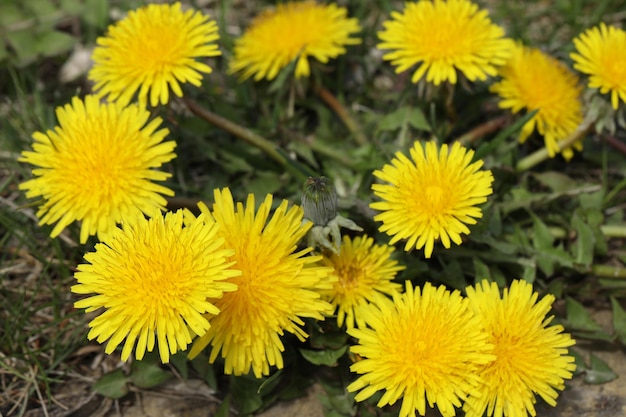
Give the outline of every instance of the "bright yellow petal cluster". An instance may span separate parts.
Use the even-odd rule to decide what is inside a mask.
[[[362,328],[365,324],[359,312],[361,308],[369,303],[376,302],[376,296],[383,294],[391,295],[399,293],[402,285],[392,282],[397,272],[406,268],[390,258],[394,251],[393,246],[383,245],[376,245],[371,237],[359,236],[352,239],[345,235],[338,254],[331,253],[324,256],[322,264],[335,268],[333,274],[337,279],[331,291],[324,294],[337,311],[337,323],[340,328],[345,323],[348,329],[355,327],[355,322]]]
[[[379,407],[395,403],[398,399],[403,398],[399,417],[414,416],[416,411],[423,416],[426,412],[426,403],[431,407],[436,406],[444,417],[455,416],[455,409],[468,394],[475,394],[479,383],[478,370],[494,359],[491,346],[478,318],[471,313],[468,300],[464,299],[458,291],[450,292],[442,286],[436,288],[427,283],[421,291],[407,282],[405,294],[394,296],[394,301],[384,299],[377,305],[362,309],[361,313],[370,328],[349,329],[347,333],[359,340],[357,345],[350,348],[352,352],[364,358],[351,365],[351,370],[362,375],[347,387],[349,392],[360,391],[356,394],[355,401],[363,401],[382,389],[384,393],[378,402]]]
[[[510,55],[512,42],[504,37],[504,30],[490,21],[487,10],[480,10],[478,6],[467,0],[436,0],[430,1],[406,2],[404,13],[392,12],[390,20],[383,23],[385,29],[377,34],[382,41],[377,48],[393,51],[384,55],[383,59],[391,61],[398,73],[419,65],[412,78],[412,82],[416,82],[426,75],[426,80],[437,85],[446,81],[456,84],[458,69],[469,81],[482,80],[497,74],[496,66],[503,65]]]
[[[181,83],[190,83],[197,87],[201,85],[202,73],[210,73],[212,68],[196,59],[221,55],[215,42],[219,37],[216,23],[207,16],[192,10],[183,11],[179,2],[172,4],[150,4],[130,12],[124,19],[109,27],[107,34],[97,39],[97,45],[92,56],[94,63],[88,77],[96,83],[94,89],[100,97],[108,95],[109,100],[128,104],[139,89],[138,96],[141,106],[145,107],[149,98],[150,106],[169,103],[169,89],[178,97],[182,97]]]
[[[296,206],[289,208],[287,201],[283,201],[268,221],[273,196],[267,195],[255,214],[255,200],[253,194],[249,195],[245,205],[241,203],[234,204],[232,196],[228,188],[222,191],[215,190],[212,216],[220,227],[218,234],[225,242],[225,247],[232,248],[236,251],[228,260],[236,262],[234,267],[242,271],[242,275],[230,279],[239,289],[213,301],[220,311],[219,315],[210,318],[211,327],[206,334],[195,342],[189,356],[194,357],[210,343],[212,347],[209,359],[212,363],[220,352],[225,361],[225,373],[239,375],[248,373],[251,368],[257,378],[269,374],[269,366],[283,367],[282,352],[284,348],[280,338],[285,332],[293,333],[303,341],[307,336],[300,326],[304,324],[302,318],[308,317],[323,320],[325,314],[331,312],[332,306],[321,298],[320,292],[332,288],[331,268],[314,265],[320,261],[321,256],[306,256],[312,249],[296,251],[298,242],[303,238],[310,227],[310,223],[303,225],[303,210]],[[206,215],[211,215],[207,206],[200,204],[201,211]]]
[[[334,4],[319,5],[312,1],[279,3],[275,9],[266,10],[254,19],[250,26],[240,38],[236,40],[233,59],[230,63],[230,72],[242,72],[242,80],[254,76],[255,82],[265,78],[272,81],[281,70],[297,59],[295,67],[295,78],[310,76],[309,56],[325,64],[331,59],[345,53],[345,46],[359,44],[361,40],[350,36],[360,30],[357,20],[353,18],[347,18],[347,10]]]
[[[601,23],[598,27],[591,28],[573,40],[577,51],[569,55],[574,62],[574,68],[581,72],[589,75],[589,88],[599,88],[602,94],[610,92],[612,107],[617,110],[619,103],[619,99],[626,103],[626,33],[623,29]]]
[[[570,159],[574,155],[571,146],[562,150],[558,143],[574,133],[583,120],[582,105],[580,99],[581,90],[578,77],[561,63],[538,49],[517,45],[514,49],[513,55],[506,65],[499,70],[502,80],[491,86],[491,91],[497,93],[501,99],[499,106],[516,113],[523,109],[530,111],[538,110],[537,114],[523,126],[519,140],[523,143],[535,128],[543,136],[548,153],[552,158],[561,151],[566,159]],[[573,145],[577,150],[582,150],[582,142],[578,141]]]
[[[86,263],[79,265],[75,277],[79,284],[72,286],[72,292],[79,294],[96,294],[75,303],[75,308],[85,308],[87,313],[104,307],[104,312],[89,323],[91,329],[88,335],[89,340],[96,338],[99,343],[108,342],[105,352],[110,354],[126,338],[121,356],[126,361],[136,345],[135,357],[140,360],[146,351],[153,351],[156,339],[162,363],[168,363],[170,354],[185,350],[195,335],[203,335],[210,326],[205,313],[217,314],[219,310],[211,300],[219,299],[225,291],[234,291],[237,286],[223,280],[241,273],[228,268],[233,264],[226,258],[233,254],[233,250],[223,248],[223,240],[217,236],[217,226],[203,215],[183,228],[183,211],[163,215],[159,212],[149,220],[140,215],[124,223],[123,229],[116,228],[102,243],[95,244],[95,252],[85,254]]]
[[[472,162],[474,152],[463,147],[457,142],[450,147],[445,143],[439,150],[435,142],[429,142],[424,145],[416,141],[410,152],[410,159],[400,152],[396,153],[395,158],[381,170],[374,171],[374,176],[389,184],[373,184],[372,189],[375,195],[384,200],[370,204],[371,208],[382,211],[373,218],[383,223],[380,227],[380,231],[392,236],[390,244],[406,238],[405,250],[424,248],[426,259],[431,257],[436,239],[441,241],[445,248],[449,248],[452,242],[458,245],[462,243],[461,234],[469,234],[470,230],[466,225],[476,223],[476,218],[482,217],[482,212],[478,205],[485,202],[492,191],[493,176],[490,171],[481,171],[482,161]]]
[[[120,104],[103,104],[94,96],[87,96],[84,101],[74,96],[71,103],[56,109],[59,126],[45,133],[37,132],[33,133],[33,151],[24,151],[19,161],[34,165],[33,174],[35,178],[20,184],[19,189],[26,190],[27,198],[40,197],[44,200],[37,213],[41,224],[56,224],[51,233],[53,238],[74,221],[82,221],[80,243],[86,242],[88,236],[97,234],[101,237],[121,222],[141,213],[150,213],[156,208],[162,209],[167,202],[160,194],[172,196],[174,191],[152,182],[166,180],[171,174],[154,170],[174,158],[175,141],[162,142],[169,132],[165,129],[157,130],[162,120],[158,117],[149,122],[149,112],[134,105],[125,108]]]
[[[467,417],[482,417],[487,410],[487,416],[525,417],[529,414],[535,416],[535,395],[539,395],[549,404],[554,406],[558,395],[557,390],[564,389],[564,380],[572,378],[572,373],[575,369],[574,358],[568,355],[567,348],[575,343],[569,334],[562,333],[564,328],[559,325],[548,326],[554,316],[547,317],[555,297],[549,294],[537,302],[538,294],[533,292],[532,285],[520,280],[515,280],[501,298],[497,284],[484,281],[476,286],[467,288],[467,295],[472,309],[483,325],[494,348],[495,361],[483,367],[479,373],[482,382],[479,386],[477,392],[468,398],[464,407]]]

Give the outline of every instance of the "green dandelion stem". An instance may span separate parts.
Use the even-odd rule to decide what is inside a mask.
[[[321,86],[315,87],[315,91],[322,101],[328,105],[332,109],[354,136],[356,141],[360,145],[367,145],[369,141],[365,135],[361,127],[350,114],[344,105],[343,106],[330,91]]]
[[[183,99],[184,103],[193,114],[214,125],[230,133],[256,147],[262,150],[270,157],[287,169],[291,173],[302,181],[310,176],[309,170],[289,158],[276,146],[272,142],[248,129],[232,122],[212,112],[201,106],[195,101],[188,99]]]
[[[547,148],[544,147],[519,161],[516,167],[516,172],[524,172],[544,161],[550,157]],[[558,145],[561,150],[571,146],[582,138],[593,125],[594,120],[587,120],[577,127],[577,130],[564,140],[558,143]]]
[[[590,271],[594,276],[603,278],[608,279],[615,279],[617,280],[622,279],[626,279],[626,268],[613,266],[609,265],[593,265]]]
[[[605,237],[614,238],[626,238],[626,224],[619,225],[605,225],[599,226],[602,232]]]
[[[626,224],[613,224],[611,225],[602,225],[599,227],[600,231],[605,238],[626,238]],[[555,226],[549,226],[548,229],[552,237],[556,239],[564,239],[575,238],[575,235],[572,235],[571,232],[564,228]],[[528,231],[529,235],[532,236],[532,231]]]
[[[464,134],[457,139],[458,142],[467,147],[481,138],[489,134],[502,128],[506,125],[508,118],[507,116],[501,116],[488,121],[477,126],[468,132]]]

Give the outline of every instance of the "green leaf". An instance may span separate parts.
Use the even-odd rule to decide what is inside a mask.
[[[533,226],[533,234],[532,239],[533,243],[533,247],[539,250],[549,249],[553,248],[554,241],[554,237],[545,223],[537,216],[533,213],[530,213],[532,218]]]
[[[590,354],[590,368],[586,371],[584,381],[589,384],[601,384],[609,382],[617,378],[618,376],[608,365],[608,364],[593,354]]]
[[[189,362],[187,356],[188,352],[184,351],[180,351],[170,357],[170,362],[181,375],[183,379],[188,380],[188,368]]]
[[[522,274],[521,279],[527,282],[532,283],[536,280],[536,274],[537,266],[535,260],[525,259],[520,259],[520,261],[524,261],[519,263],[522,266],[523,270]]]
[[[594,192],[582,192],[579,196],[580,206],[584,209],[588,209],[603,210],[604,206],[605,190],[601,189]],[[585,184],[581,184],[583,185],[579,185],[579,188],[584,188]],[[590,184],[586,184],[587,187],[595,186]]]
[[[0,13],[0,32],[4,32],[10,30],[9,26],[17,23],[27,18],[19,7],[15,3],[11,2],[12,3],[2,4],[2,13]]]
[[[26,65],[36,60],[37,56],[36,47],[37,39],[35,34],[30,27],[29,29],[9,32],[5,34],[6,40],[14,51],[16,51],[17,57],[16,65],[21,66]]]
[[[131,368],[130,381],[139,388],[151,388],[161,384],[172,377],[172,374],[162,369],[158,363],[151,363],[150,361],[134,361]]]
[[[504,254],[510,255],[514,253],[518,250],[518,241],[515,245],[504,241],[495,239],[492,235],[488,234],[477,234],[472,236],[472,240],[476,242],[483,243],[488,245],[494,249]]]
[[[484,279],[491,280],[491,274],[488,266],[477,257],[474,257],[473,261],[474,271],[474,278],[475,282],[479,282]]]
[[[70,35],[69,34],[57,31],[47,31],[40,34],[35,45],[37,53],[47,57],[55,56],[68,51],[77,43],[77,39]]]
[[[7,50],[0,43],[0,63],[1,63],[9,58],[9,54]]]
[[[592,319],[590,315],[581,303],[572,298],[568,297],[566,299],[566,320],[573,329],[583,331],[594,332],[603,331],[600,325]]]
[[[328,398],[330,406],[333,410],[345,416],[350,416],[354,415],[355,407],[354,395],[352,394],[346,393],[342,395],[330,396]]]
[[[615,297],[611,297],[612,311],[612,322],[614,331],[617,337],[622,344],[626,346],[626,312],[619,303]]]
[[[215,390],[219,389],[218,388],[217,381],[213,365],[208,363],[208,357],[205,353],[201,353],[194,358],[191,362],[192,367],[200,376],[207,384],[210,387]]]
[[[281,380],[281,375],[282,377],[283,369],[277,371],[268,377],[264,379],[264,380],[257,390],[259,394],[267,393],[273,390],[276,386]]]
[[[231,376],[231,386],[232,400],[239,410],[241,414],[250,414],[260,409],[263,405],[263,401],[261,396],[259,393],[259,389],[264,380],[254,378],[253,376],[245,375],[240,376]]]
[[[341,332],[327,332],[329,333],[316,332],[311,334],[310,339],[311,346],[318,349],[330,348],[331,349],[338,349],[347,344],[348,335],[343,331]]]
[[[444,283],[456,289],[463,290],[467,285],[464,274],[463,269],[460,264],[457,260],[453,260],[444,264],[442,274],[438,274],[438,278]]]
[[[581,219],[578,209],[572,217],[572,225],[577,235],[572,250],[575,262],[588,267],[592,264],[594,256],[595,237],[591,227]]]
[[[96,0],[85,0],[84,10],[88,12],[83,14],[83,18],[87,24],[98,29],[105,29],[109,21],[109,6],[110,2],[106,1]]]
[[[80,0],[60,0],[59,2],[61,9],[68,13],[69,14],[74,15],[78,15],[82,13],[83,11],[84,6],[82,1]]]
[[[566,175],[559,172],[549,171],[548,172],[538,173],[533,173],[532,176],[543,185],[547,187],[552,191],[559,193],[564,192],[568,190],[577,188],[580,186],[577,182]]]
[[[553,248],[545,248],[541,249],[536,252],[536,258],[537,266],[548,276],[554,275],[555,265],[560,265],[558,266],[569,268],[573,267],[573,260],[570,254],[560,247],[555,247]]]
[[[379,131],[394,131],[407,125],[407,124],[418,130],[430,131],[431,128],[423,112],[419,108],[408,106],[404,106],[384,116],[379,122],[377,129]]]
[[[257,195],[273,194],[281,188],[283,184],[278,175],[280,174],[264,171],[257,171],[255,177],[247,183],[247,188],[254,191]]]
[[[573,349],[569,349],[568,351],[568,355],[573,357],[574,359],[574,363],[576,366],[576,368],[573,373],[574,375],[578,375],[585,372],[587,368],[585,361],[583,357],[580,353]]]
[[[127,384],[129,380],[129,377],[125,376],[122,370],[119,369],[102,376],[93,386],[94,391],[99,394],[112,399],[118,399],[124,397],[128,392]]]
[[[59,12],[53,3],[49,0],[21,0],[22,6],[37,17],[39,21],[46,21],[55,20],[59,18],[60,16]]]
[[[224,399],[215,413],[213,417],[229,417],[230,415],[230,406],[231,394],[227,394]]]
[[[299,349],[300,352],[305,359],[312,364],[316,365],[337,366],[337,360],[344,355],[347,349],[347,346],[344,346],[339,349],[311,350],[303,349]]]

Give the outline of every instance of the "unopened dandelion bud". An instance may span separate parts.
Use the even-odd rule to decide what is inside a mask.
[[[321,247],[338,254],[341,243],[341,237],[340,226],[355,231],[362,231],[363,229],[350,219],[345,218],[337,213],[337,195],[335,190],[329,179],[323,176],[321,177],[309,177],[305,182],[303,186],[302,199],[302,205],[304,212],[304,219],[313,223],[313,226],[307,236],[307,245],[314,248]]]
[[[336,217],[337,213],[337,194],[330,180],[323,176],[321,177],[310,177],[304,182],[302,193],[302,205],[304,212],[304,217],[312,222],[316,226],[326,226],[330,221]]]

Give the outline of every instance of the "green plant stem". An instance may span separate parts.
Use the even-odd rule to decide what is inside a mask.
[[[549,155],[546,147],[544,147],[519,161],[516,167],[516,172],[522,172],[526,171],[549,158]],[[587,120],[582,123],[569,137],[558,143],[559,149],[564,149],[569,147],[581,139],[593,125],[593,120]]]
[[[474,128],[468,132],[464,134],[457,139],[462,145],[467,146],[479,139],[490,133],[495,131],[505,126],[507,121],[507,116],[503,116],[490,120]]]
[[[230,133],[256,147],[262,150],[270,157],[280,164],[302,181],[308,177],[306,169],[297,167],[297,163],[288,159],[272,142],[248,129],[232,122],[208,110],[191,99],[183,99],[186,106],[193,114],[214,125]]]
[[[626,268],[607,265],[593,265],[590,272],[595,276],[607,279],[614,279],[618,280],[622,279],[626,279]]]
[[[349,113],[345,106],[343,106],[331,92],[322,86],[313,87],[316,93],[324,103],[330,107],[354,136],[356,142],[360,145],[367,145],[369,141],[365,135],[361,127]]]
[[[605,238],[626,238],[626,224],[617,224],[615,225],[601,225],[600,230],[602,234]],[[549,229],[550,233],[555,239],[559,239],[574,238],[576,235],[570,235],[570,232],[563,228],[554,226],[550,226]]]
[[[626,238],[626,223],[621,225],[605,225],[599,226],[604,236],[610,238]]]

